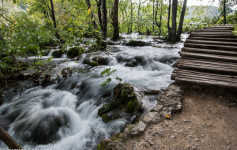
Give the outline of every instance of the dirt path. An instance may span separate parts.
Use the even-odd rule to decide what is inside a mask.
[[[226,150],[230,149],[233,150],[237,150],[237,108],[236,106],[237,96],[234,92],[230,92],[223,89],[194,87],[185,87],[184,90],[184,95],[183,108],[182,112],[172,117],[172,119],[168,120],[167,119],[158,124],[152,125],[147,127],[145,131],[141,136],[130,139],[125,142],[124,145],[128,150],[146,150],[153,149],[151,150],[163,149],[161,150],[167,149],[171,150],[184,149],[217,150]]]

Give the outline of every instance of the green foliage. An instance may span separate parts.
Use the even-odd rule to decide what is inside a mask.
[[[120,84],[122,81],[122,79],[115,74],[116,70],[111,70],[111,68],[108,68],[104,70],[101,72],[101,76],[102,75],[108,76],[113,75],[118,83]],[[110,83],[112,80],[113,79],[109,78],[108,79],[104,81],[101,85],[102,86],[104,86]]]
[[[234,28],[233,34],[236,36],[237,36],[237,25],[235,25]]]

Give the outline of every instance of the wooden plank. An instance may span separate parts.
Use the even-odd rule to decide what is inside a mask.
[[[198,66],[187,64],[177,64],[177,67],[181,69],[187,69],[201,71],[209,72],[214,73],[219,73],[226,74],[237,75],[237,71],[232,69],[219,68],[215,68],[208,66]]]
[[[223,78],[224,79],[211,77],[204,76],[196,77],[198,76],[188,74],[186,75],[184,74],[180,75],[182,74],[178,75],[174,78],[178,78],[176,77],[181,78],[188,78],[201,81],[202,80],[212,80],[218,82],[224,82],[237,85],[237,80],[231,81],[229,81]]]
[[[201,80],[197,81],[199,80],[195,80],[188,78],[180,78],[176,77],[175,80],[175,82],[180,83],[185,82],[183,83],[188,83],[202,85],[214,86],[228,88],[237,89],[237,85],[229,83],[223,82],[218,82],[211,80]]]
[[[182,51],[192,52],[196,53],[200,53],[215,54],[223,55],[232,56],[237,56],[237,52],[231,51],[220,50],[208,49],[190,48],[192,47],[186,47],[182,48]]]
[[[189,37],[186,39],[192,39],[201,40],[216,41],[224,41],[233,42],[237,42],[237,38],[236,37],[232,38],[215,38],[207,37],[203,37],[199,36],[201,37]]]
[[[187,62],[183,61],[177,61],[179,62],[175,64],[180,65],[189,65],[198,66],[205,67],[203,66],[208,67],[212,67],[213,69],[218,68],[219,69],[220,68],[224,68],[224,70],[228,70],[228,69],[232,70],[236,70],[237,72],[236,68],[237,68],[236,66],[230,66],[223,64],[222,65],[220,64],[217,65],[213,64],[201,63],[191,62],[185,61]]]
[[[237,80],[237,76],[232,75],[228,75],[224,74],[225,75],[222,74],[210,73],[198,71],[195,71],[183,69],[176,69],[172,72],[176,74],[181,73],[187,73],[201,75],[208,75],[213,76],[226,78],[233,79]]]
[[[196,48],[209,49],[224,50],[228,50],[237,52],[237,47],[235,46],[227,46],[217,45],[203,44],[190,43],[186,43],[185,41],[184,46],[187,47]]]
[[[225,31],[227,32],[193,32],[190,34],[199,35],[233,35],[233,32],[229,31],[230,32]]]
[[[195,58],[200,58],[204,59],[217,60],[222,61],[233,62],[237,62],[237,57],[231,56],[225,56],[210,54],[202,54],[196,53],[186,52],[182,52],[181,50],[180,54],[182,57]]]
[[[201,37],[216,38],[232,38],[236,37],[232,34],[233,35],[229,34],[215,34],[217,35],[211,34],[192,34],[192,33],[188,36],[193,37]]]
[[[207,40],[203,41],[205,40],[200,40],[186,39],[185,43],[186,42],[187,43],[191,43],[204,44],[219,45],[225,46],[223,45],[230,46],[235,46],[236,47],[237,46],[237,42],[230,42],[216,41],[209,41]]]
[[[209,79],[218,81],[222,81],[236,83],[237,85],[237,79],[235,78],[236,79],[232,78],[227,78],[218,76],[211,74],[213,75],[208,74],[196,73],[197,74],[191,73],[179,72],[178,74],[177,72],[177,77],[192,77],[194,80],[194,78],[196,79],[200,79],[198,78],[203,79]]]
[[[217,29],[219,30],[213,29],[201,29],[199,30],[194,31],[197,32],[231,32],[234,30],[228,29]]]

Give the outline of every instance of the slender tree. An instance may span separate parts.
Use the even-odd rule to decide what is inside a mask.
[[[172,31],[171,42],[176,42],[176,34],[177,26],[176,22],[177,16],[177,10],[178,0],[173,0],[172,7]]]
[[[140,35],[140,14],[141,4],[141,0],[139,0],[138,9],[138,23],[137,24],[138,32]]]
[[[224,26],[226,23],[226,0],[224,0],[223,3],[223,10],[224,12],[223,11],[224,19]]]
[[[91,17],[91,21],[94,27],[94,29],[98,29],[95,19],[93,11],[91,9],[91,4],[90,0],[86,0],[86,3],[88,7],[88,12],[90,13]]]
[[[171,35],[172,37],[171,33],[170,20],[171,6],[171,0],[169,0],[168,14],[167,29],[168,27],[168,41],[171,41]]]
[[[163,5],[163,0],[161,0],[160,5],[160,11],[159,22],[157,21],[157,17],[159,6],[158,8],[159,3],[159,0],[157,0],[156,6],[155,19],[155,23],[156,25],[159,29],[159,37],[161,34],[161,29],[162,23],[162,19]]]
[[[133,5],[132,0],[130,0],[131,8],[131,26],[130,33],[134,32],[133,31]]]
[[[56,36],[55,34],[56,38],[60,39],[60,36],[58,32],[56,20],[55,13],[53,0],[50,0],[51,8],[51,13],[54,27],[56,31]]]
[[[118,6],[119,0],[114,0],[114,4],[113,15],[113,23],[112,21],[113,26],[113,30],[114,30],[113,34],[113,38],[111,39],[115,40],[119,40],[119,31],[118,16]]]
[[[179,25],[176,37],[176,41],[180,41],[181,40],[181,36],[183,25],[185,13],[186,10],[187,0],[184,0],[183,6],[180,19],[179,24]]]

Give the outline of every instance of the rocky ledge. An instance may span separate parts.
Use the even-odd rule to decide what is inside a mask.
[[[109,139],[102,140],[98,145],[97,148],[99,150],[124,150],[126,149],[122,142],[124,142],[130,138],[134,138],[133,137],[142,135],[148,126],[156,124],[159,124],[162,120],[167,119],[171,119],[174,114],[178,112],[181,112],[182,108],[183,95],[183,91],[181,87],[179,85],[175,84],[171,84],[165,91],[161,97],[157,100],[158,102],[156,106],[135,124],[131,124],[127,126],[123,132],[116,135],[115,135]]]

